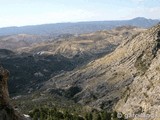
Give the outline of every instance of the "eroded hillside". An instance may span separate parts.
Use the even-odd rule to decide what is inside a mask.
[[[30,47],[21,48],[16,51],[23,52],[25,52],[37,54],[50,54],[48,55],[60,54],[68,58],[72,58],[76,56],[76,57],[81,56],[90,56],[90,57],[95,55],[104,54],[113,50],[123,41],[126,41],[124,40],[131,37],[131,36],[136,34],[144,30],[146,30],[145,29],[129,26],[121,26],[123,27],[118,27],[114,29],[110,30],[98,31],[93,33],[77,35],[66,37],[65,35],[63,38],[63,36],[55,40],[46,42],[43,42],[39,44],[35,44]]]
[[[138,35],[133,36],[122,43],[115,51],[108,55],[104,56],[104,57],[93,61],[79,69],[74,70],[70,72],[63,73],[54,77],[44,84],[41,90],[44,91],[54,91],[57,89],[64,91],[64,96],[70,98],[71,98],[77,102],[85,105],[89,105],[93,107],[98,107],[103,109],[107,108],[108,109],[115,109],[127,114],[128,113],[148,113],[156,115],[160,114],[159,113],[159,91],[158,93],[159,87],[159,55],[160,57],[159,50],[159,43],[160,25],[157,25],[143,32]],[[51,92],[55,95],[57,93]]]
[[[41,43],[39,42],[50,40],[50,36],[35,35],[25,34],[19,34],[17,35],[12,35],[4,36],[0,36],[0,49],[6,49],[14,51],[19,48],[24,47],[28,47],[35,43]]]

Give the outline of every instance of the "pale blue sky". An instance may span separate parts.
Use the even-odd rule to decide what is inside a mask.
[[[92,21],[111,20],[115,20],[130,19],[136,17],[143,17],[155,19],[160,19],[160,0],[0,0],[0,27],[13,26],[17,26],[32,25],[48,23],[70,22],[87,21]]]

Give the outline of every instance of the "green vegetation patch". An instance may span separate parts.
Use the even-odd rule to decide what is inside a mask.
[[[89,112],[87,112],[84,114],[77,113],[75,110],[75,112],[71,112],[69,109],[64,110],[55,108],[42,107],[40,108],[36,108],[32,110],[29,114],[33,120],[127,120],[124,117],[123,113],[122,116],[118,118],[118,113],[116,111],[112,112],[108,112],[104,110],[100,111],[96,110],[93,110]]]

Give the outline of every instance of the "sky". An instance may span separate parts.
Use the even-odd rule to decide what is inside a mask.
[[[160,19],[160,0],[0,0],[0,27],[18,26],[33,25],[41,24],[54,23],[69,22],[90,21],[94,21],[115,20],[122,20],[131,19],[137,17],[144,17],[152,19]]]

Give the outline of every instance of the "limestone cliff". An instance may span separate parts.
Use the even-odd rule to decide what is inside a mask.
[[[135,120],[139,120],[143,119],[150,120],[160,120],[160,72],[160,24],[156,26],[147,31],[148,36],[149,35],[146,39],[142,39],[143,43],[149,43],[145,46],[149,49],[143,49],[143,45],[140,49],[144,50],[143,51],[142,54],[138,57],[135,63],[135,67],[137,68],[137,71],[140,71],[140,75],[137,75],[134,80],[132,84],[129,86],[127,91],[126,91],[124,99],[121,99],[118,103],[116,107],[119,111],[121,111]],[[134,116],[139,115],[138,118]]]

